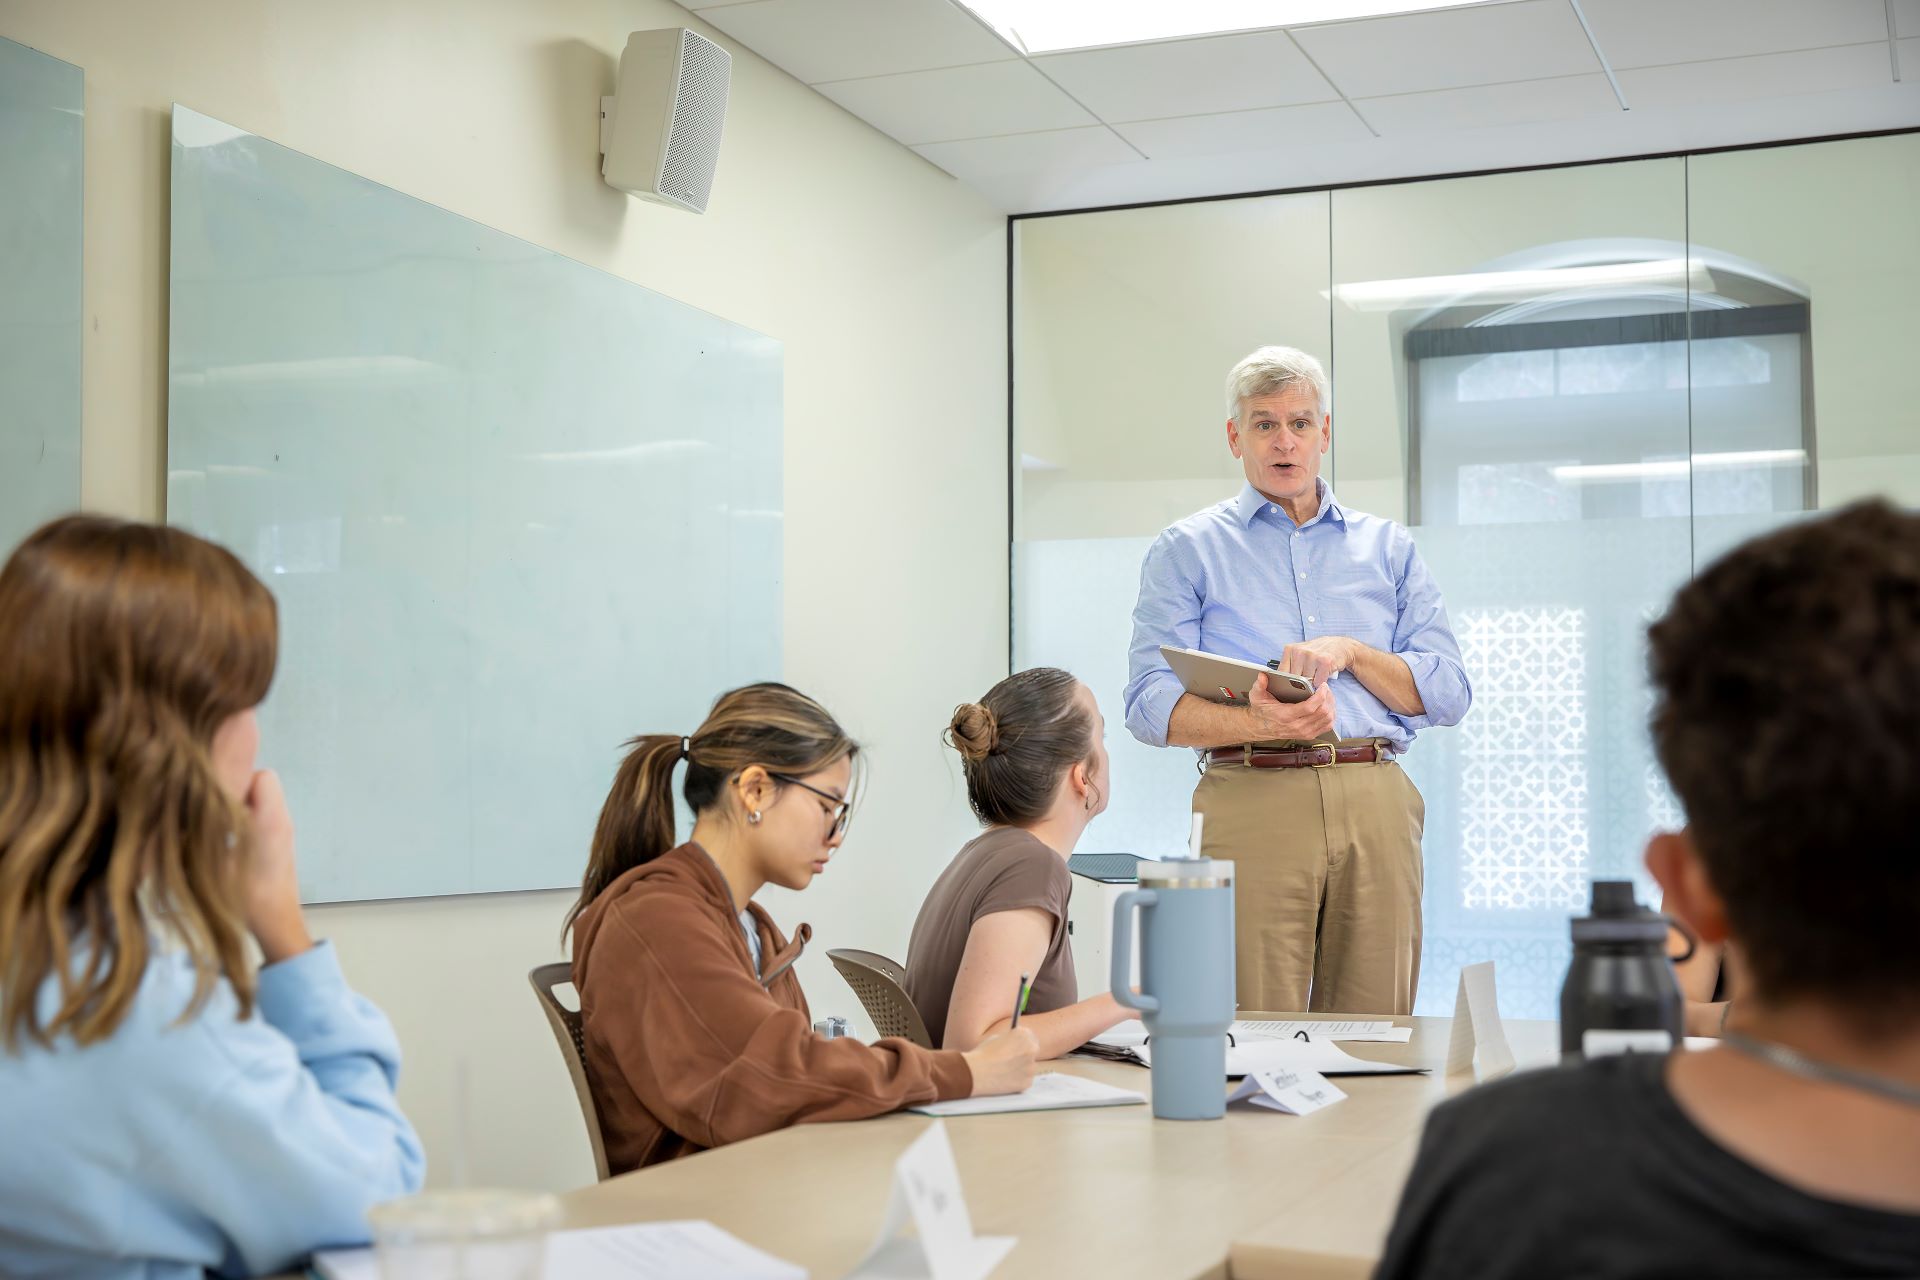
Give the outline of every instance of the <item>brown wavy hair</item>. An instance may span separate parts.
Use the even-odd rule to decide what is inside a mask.
[[[195,990],[182,1021],[199,1013],[221,976],[232,985],[244,1016],[252,1007],[254,980],[247,952],[239,881],[251,841],[244,806],[221,789],[209,753],[218,726],[264,699],[276,665],[277,613],[269,591],[228,551],[176,528],[89,516],[68,516],[47,524],[22,542],[0,573],[0,804],[0,1042],[13,1049],[23,1034],[44,1044],[65,1033],[83,1045],[111,1036],[133,1004],[161,927],[184,947],[196,970]],[[58,981],[58,1001],[43,1021],[36,1005],[48,979]]]
[[[580,895],[563,923],[563,935],[587,906],[625,872],[653,860],[675,846],[675,817],[671,786],[674,769],[683,758],[688,762],[682,795],[697,816],[716,806],[728,781],[754,764],[774,773],[806,776],[844,759],[857,760],[860,748],[821,704],[787,685],[767,681],[732,690],[718,697],[704,722],[685,740],[679,735],[641,735],[630,740],[596,827]]]

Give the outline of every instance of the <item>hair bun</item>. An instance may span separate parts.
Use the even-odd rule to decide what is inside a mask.
[[[948,735],[949,743],[970,763],[984,759],[1000,746],[1000,737],[997,719],[990,709],[978,703],[966,703],[956,708],[950,721]]]

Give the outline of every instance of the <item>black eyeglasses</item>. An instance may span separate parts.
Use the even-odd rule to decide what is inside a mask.
[[[787,774],[769,771],[768,775],[778,781],[799,787],[835,804],[829,837],[836,837],[844,834],[850,820],[851,802],[810,784],[797,777]]]

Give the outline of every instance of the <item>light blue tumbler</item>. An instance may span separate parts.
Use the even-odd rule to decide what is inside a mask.
[[[1152,1066],[1152,1106],[1155,1117],[1169,1119],[1217,1119],[1225,1115],[1225,1041],[1236,1009],[1233,862],[1219,859],[1183,858],[1139,862],[1139,889],[1121,894],[1115,903],[1112,941],[1111,990],[1121,1005],[1139,1011],[1148,1031]],[[1133,922],[1136,907],[1140,918],[1140,995],[1132,991]]]

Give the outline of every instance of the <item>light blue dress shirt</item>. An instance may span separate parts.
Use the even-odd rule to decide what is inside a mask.
[[[1403,525],[1342,507],[1323,478],[1316,479],[1321,505],[1313,518],[1297,528],[1289,516],[1246,484],[1238,496],[1173,524],[1156,539],[1145,557],[1133,623],[1129,681],[1124,698],[1126,724],[1135,737],[1148,745],[1167,746],[1169,717],[1184,688],[1158,652],[1162,644],[1263,663],[1280,657],[1286,645],[1326,636],[1348,636],[1406,661],[1425,708],[1423,716],[1398,716],[1347,671],[1332,681],[1339,738],[1382,738],[1404,753],[1420,729],[1457,724],[1470,706],[1471,690],[1438,589]]]
[[[194,985],[191,964],[180,952],[155,956],[126,1018],[109,1038],[82,1048],[63,1035],[50,1048],[24,1038],[13,1050],[0,1047],[0,1276],[20,1280],[59,1276],[93,1280],[199,1280],[208,1269],[221,1276],[250,1276],[289,1268],[316,1248],[366,1243],[368,1206],[419,1189],[425,1172],[421,1146],[393,1099],[399,1049],[385,1016],[347,987],[331,945],[324,944],[260,971],[255,1013],[243,1021],[232,988],[222,979],[202,1012],[181,1024]],[[39,993],[43,1021],[58,1007],[54,978]]]

